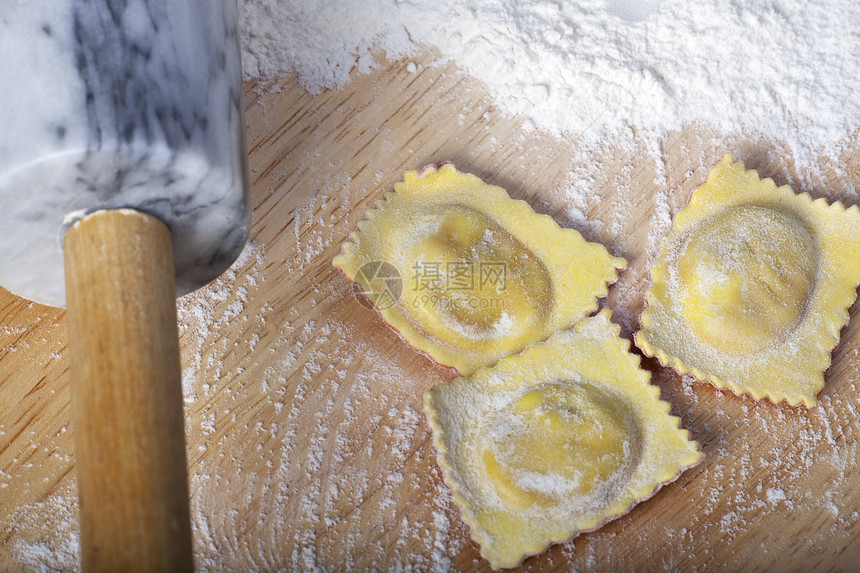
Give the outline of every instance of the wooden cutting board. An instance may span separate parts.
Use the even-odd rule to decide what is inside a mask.
[[[501,114],[482,86],[428,53],[410,60],[390,63],[340,89],[310,96],[292,78],[270,85],[245,85],[254,213],[253,241],[236,266],[213,284],[179,301],[197,566],[203,571],[259,570],[486,570],[441,478],[421,405],[422,392],[453,377],[410,349],[352,296],[350,285],[331,265],[331,259],[369,206],[409,169],[445,160],[478,175],[631,261],[607,300],[628,337],[635,327],[656,242],[668,230],[668,222],[724,151],[797,190],[855,205],[860,181],[860,147],[857,136],[845,155],[799,171],[784,144],[742,134],[719,134],[697,126],[668,134],[658,151],[631,132],[595,152],[548,135]],[[860,435],[858,368],[860,362],[860,321],[854,308],[816,410],[754,402],[681,377],[644,359],[663,395],[706,454],[703,462],[622,518],[525,562],[527,570],[849,570],[860,556],[860,475],[855,471]],[[72,570],[76,561],[76,505],[64,314],[2,292],[0,296],[0,570]]]

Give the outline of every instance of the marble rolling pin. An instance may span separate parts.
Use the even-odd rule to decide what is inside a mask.
[[[47,305],[67,306],[72,411],[80,508],[82,557],[84,571],[173,571],[193,569],[175,298],[216,278],[238,255],[246,241],[249,227],[248,179],[244,133],[236,0],[1,0],[0,5],[0,284],[14,293]]]

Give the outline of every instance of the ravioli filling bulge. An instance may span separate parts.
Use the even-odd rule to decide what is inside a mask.
[[[770,208],[755,206],[742,206],[728,209],[703,222],[694,229],[677,260],[677,272],[682,313],[690,328],[704,342],[721,351],[737,355],[743,355],[760,351],[777,341],[785,340],[803,319],[814,291],[817,268],[817,249],[811,234],[795,216]]]
[[[413,301],[408,306],[418,326],[441,342],[452,341],[466,346],[480,348],[506,338],[511,346],[517,346],[548,319],[547,313],[553,308],[553,293],[551,277],[543,262],[521,242],[495,221],[477,210],[462,206],[449,204],[426,210],[413,216],[410,227],[416,231],[403,239],[402,260],[432,263],[440,273],[445,273],[445,279],[410,285]],[[469,271],[468,276],[457,276],[458,269]]]
[[[625,485],[637,464],[642,447],[639,423],[634,410],[625,397],[602,385],[587,381],[543,382],[523,392],[501,408],[489,414],[485,422],[476,432],[478,446],[473,454],[481,457],[475,465],[484,472],[498,495],[510,506],[523,509],[532,506],[551,507],[559,503],[566,505],[575,500],[576,507],[594,509],[605,505],[617,490]]]

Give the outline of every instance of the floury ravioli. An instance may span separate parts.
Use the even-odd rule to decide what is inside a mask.
[[[610,322],[610,312],[606,308],[595,316],[583,319],[570,329],[554,334],[548,341],[531,345],[520,354],[504,358],[495,367],[481,369],[471,376],[436,386],[425,394],[425,409],[432,429],[439,463],[482,554],[494,568],[513,567],[553,543],[562,542],[620,516],[702,459],[698,444],[679,426],[680,420],[670,414],[670,405],[659,399],[659,389],[650,383],[650,374],[639,367],[639,357],[629,352],[630,342],[619,337],[619,327]]]
[[[597,299],[607,293],[607,284],[616,281],[618,271],[627,265],[623,259],[611,256],[603,245],[586,241],[577,231],[560,227],[549,216],[537,214],[526,202],[511,199],[503,189],[485,183],[476,176],[459,172],[452,164],[444,164],[406,172],[404,178],[370,210],[333,262],[350,279],[355,281],[366,294],[390,294],[392,273],[401,277],[402,290],[384,304],[375,304],[376,310],[412,347],[430,356],[433,360],[467,375],[570,326],[597,308]],[[375,266],[383,262],[394,272],[383,272]]]

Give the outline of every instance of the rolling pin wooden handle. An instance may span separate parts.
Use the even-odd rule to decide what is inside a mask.
[[[166,226],[154,217],[127,209],[96,212],[75,223],[66,233],[64,244],[72,409],[80,508],[83,571],[193,571],[189,502],[171,236]]]

